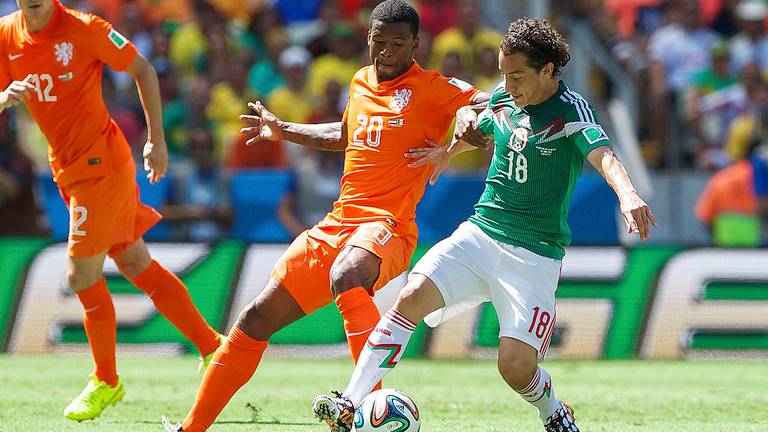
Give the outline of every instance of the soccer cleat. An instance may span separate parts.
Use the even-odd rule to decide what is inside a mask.
[[[547,420],[544,425],[546,432],[580,432],[579,428],[575,424],[574,410],[566,403],[561,401],[561,407],[556,410]]]
[[[175,425],[170,422],[166,416],[161,416],[161,422],[166,432],[183,432],[182,425],[178,421]]]
[[[111,405],[114,406],[125,396],[125,390],[123,384],[118,376],[117,386],[113,387],[91,375],[89,382],[82,392],[64,409],[63,415],[72,420],[80,421],[93,419],[99,416],[104,409]]]
[[[354,417],[354,407],[349,399],[341,396],[340,392],[333,392],[335,397],[323,395],[316,396],[312,403],[312,407],[314,415],[320,421],[324,421],[329,427],[330,432],[347,432],[351,431]]]
[[[215,353],[215,351],[205,356],[198,356],[199,361],[197,367],[197,373],[201,375],[205,373]],[[224,344],[228,337],[222,334],[219,334],[218,336],[220,343],[219,347]]]

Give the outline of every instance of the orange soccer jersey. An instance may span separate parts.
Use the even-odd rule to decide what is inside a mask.
[[[94,15],[83,13],[66,8],[57,0],[54,3],[55,12],[47,26],[39,32],[29,32],[21,10],[0,19],[0,87],[5,88],[14,80],[29,80],[36,88],[35,94],[25,102],[33,118],[41,128],[49,144],[49,158],[55,181],[61,187],[88,178],[103,176],[120,167],[131,155],[125,140],[110,117],[102,97],[101,83],[103,63],[119,71],[125,70],[137,56],[136,48],[108,23]]]
[[[92,256],[107,249],[114,256],[139,237],[161,218],[155,210],[139,202],[133,161],[130,149],[122,133],[110,116],[102,97],[102,72],[104,63],[121,72],[129,67],[138,55],[135,47],[108,23],[97,16],[68,9],[55,0],[53,19],[39,32],[29,32],[21,10],[0,19],[0,87],[5,88],[14,80],[26,80],[35,86],[35,93],[24,102],[49,143],[49,159],[54,178],[70,211],[69,254],[73,256]]]
[[[373,66],[364,67],[353,77],[349,91],[349,101],[343,117],[349,132],[340,197],[334,204],[330,219],[344,224],[377,221],[387,221],[394,225],[397,235],[416,236],[415,211],[431,173],[432,167],[412,168],[406,166],[411,162],[403,156],[409,148],[425,147],[425,139],[440,143],[448,131],[458,108],[469,104],[478,90],[463,81],[442,76],[438,72],[424,70],[415,61],[408,71],[393,80],[378,83]]]

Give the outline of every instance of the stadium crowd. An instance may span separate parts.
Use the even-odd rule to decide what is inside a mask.
[[[293,236],[317,221],[337,195],[343,162],[341,154],[323,154],[285,142],[261,142],[247,147],[239,131],[247,101],[260,100],[281,119],[296,122],[327,122],[340,120],[348,97],[345,86],[366,60],[367,17],[377,0],[64,0],[65,5],[99,13],[130,39],[158,71],[163,101],[163,121],[172,164],[161,212],[173,227],[173,238],[205,242],[224,236],[233,218],[229,197],[231,174],[242,170],[275,169],[290,171],[290,186],[278,209],[278,218]],[[755,195],[767,192],[747,185],[765,182],[760,146],[768,130],[768,4],[760,0],[551,0],[552,20],[557,24],[576,20],[587,23],[634,83],[638,93],[639,135],[644,162],[653,169],[708,171],[731,169],[730,181],[741,182],[743,195],[737,204],[756,214],[759,205]],[[422,65],[462,79],[488,92],[498,83],[497,54],[502,28],[491,28],[494,0],[414,0],[421,18],[421,42],[416,60]],[[43,215],[32,198],[35,174],[47,170],[46,140],[21,108],[0,116],[0,218],[14,223],[0,224],[0,234],[32,234],[44,232]],[[146,133],[136,88],[128,75],[105,71],[103,90],[111,112],[128,139],[138,162]],[[587,78],[591,99],[602,109],[614,90],[595,67]],[[454,162],[453,170],[472,174],[484,170],[491,152],[467,152]],[[710,225],[717,205],[703,202],[696,213]],[[0,0],[0,15],[16,11],[16,0]]]

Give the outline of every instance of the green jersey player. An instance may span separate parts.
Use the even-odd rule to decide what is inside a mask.
[[[354,409],[380,379],[396,365],[418,321],[423,320],[432,327],[483,301],[492,301],[500,322],[498,368],[507,384],[538,409],[546,431],[578,432],[571,408],[556,398],[549,374],[537,364],[545,357],[556,319],[555,296],[565,246],[571,241],[566,218],[571,195],[585,158],[603,175],[618,197],[628,230],[645,240],[655,219],[644,201],[637,195],[626,171],[613,152],[611,144],[588,102],[555,78],[570,59],[570,50],[564,38],[542,19],[520,19],[513,22],[502,40],[498,63],[504,80],[495,90],[486,109],[479,116],[467,106],[458,111],[456,136],[474,143],[492,139],[496,145],[483,193],[472,216],[449,237],[435,245],[416,265],[392,309],[388,311],[371,334],[346,390],[338,397],[318,396],[313,403],[313,411],[335,431],[349,431]],[[468,142],[456,139],[447,149],[436,146],[411,150],[407,156],[416,160],[412,165],[435,164],[433,182],[456,153],[473,148]]]

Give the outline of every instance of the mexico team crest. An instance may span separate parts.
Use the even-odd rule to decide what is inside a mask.
[[[517,152],[521,152],[526,146],[528,138],[528,130],[524,128],[516,128],[512,131],[509,142],[509,147],[513,150]]]
[[[58,62],[65,66],[68,66],[73,56],[73,44],[70,42],[63,42],[54,44],[54,51],[56,59]]]
[[[389,108],[398,113],[402,112],[405,107],[407,106],[410,101],[413,91],[407,88],[403,88],[394,90],[394,95],[390,98]]]

